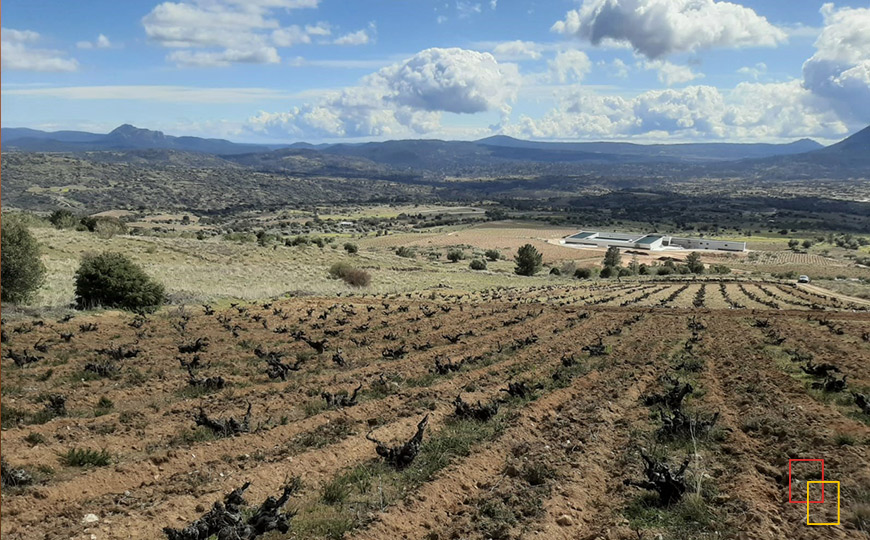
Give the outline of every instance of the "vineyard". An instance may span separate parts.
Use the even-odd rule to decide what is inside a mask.
[[[711,280],[558,285],[462,292],[447,289],[397,295],[296,298],[228,305],[172,307],[148,316],[109,313],[50,319],[29,318],[3,324],[2,440],[3,454],[2,538],[173,538],[299,538],[472,538],[693,539],[870,538],[870,313],[862,306],[783,283]],[[788,503],[789,458],[825,458],[824,478],[841,482],[841,525],[806,527],[806,505]],[[813,508],[819,520],[836,517],[836,507],[826,503]],[[809,467],[795,469],[795,482],[819,479]]]

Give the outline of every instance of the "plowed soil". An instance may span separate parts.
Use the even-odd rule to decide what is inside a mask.
[[[277,493],[288,477],[297,476],[304,485],[286,509],[297,511],[288,534],[271,533],[264,538],[450,539],[455,538],[623,539],[684,538],[795,539],[870,538],[870,415],[860,411],[851,392],[870,395],[870,314],[847,301],[777,283],[692,281],[549,287],[377,297],[287,299],[208,310],[201,307],[169,308],[143,318],[115,312],[79,315],[67,321],[29,319],[3,325],[2,396],[2,455],[8,466],[25,469],[35,477],[32,485],[3,487],[2,538],[161,538],[163,527],[183,528],[244,482],[252,482],[245,498],[257,502]],[[789,503],[789,459],[825,459],[824,480],[840,481],[840,525],[807,526],[807,505]],[[397,443],[408,439],[425,413],[430,415],[422,456],[444,446],[441,462],[423,472],[396,473],[381,465],[366,434],[372,429],[379,440]],[[645,398],[666,391],[675,379],[693,385],[684,410],[697,420],[719,415],[712,428],[684,439],[659,435],[662,411]],[[641,450],[674,466],[689,458],[686,496],[674,506],[659,506],[649,492],[625,483],[644,479]],[[452,418],[457,394],[467,401],[501,404],[497,417],[471,429]],[[193,423],[200,408],[211,418],[242,417],[251,404],[249,431],[222,438]],[[846,389],[837,393],[813,387],[824,380],[803,371],[808,359],[833,365],[846,377]],[[110,463],[75,466],[62,459],[72,449],[106,450]],[[273,352],[299,368],[284,379],[269,379],[263,354]],[[185,364],[197,357],[201,367],[192,371],[197,377],[224,377],[223,389],[205,390],[191,385]],[[339,496],[329,495],[349,472],[374,471],[369,488],[352,485]],[[349,392],[362,385],[356,405],[328,408],[320,392]],[[794,498],[806,498],[806,481],[819,479],[811,465],[801,465],[792,477]],[[809,506],[814,518],[837,518],[832,491],[826,490],[826,503]],[[535,390],[527,398],[509,398],[506,383],[523,381]],[[65,414],[45,413],[50,395],[65,397]],[[463,451],[446,444],[450,433],[465,433],[471,442]],[[435,373],[435,359],[463,366],[446,374]],[[19,367],[11,358],[26,352],[38,361]],[[88,363],[104,363],[112,369],[100,375],[84,368]],[[199,352],[181,352],[200,337],[208,342]],[[128,358],[110,359],[114,347],[131,352]],[[303,339],[326,341],[320,353]]]

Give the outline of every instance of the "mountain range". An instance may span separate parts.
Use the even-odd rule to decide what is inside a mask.
[[[71,131],[48,132],[25,128],[3,128],[0,137],[3,151],[28,152],[129,152],[135,160],[159,159],[170,154],[150,152],[143,158],[142,150],[160,150],[211,155],[236,165],[262,171],[296,171],[300,165],[337,169],[349,167],[363,169],[370,173],[382,169],[447,174],[479,173],[488,170],[502,174],[505,170],[559,172],[581,165],[595,167],[612,165],[641,166],[722,171],[762,170],[772,167],[803,174],[820,174],[817,169],[842,169],[849,176],[855,168],[862,177],[870,176],[870,127],[836,144],[826,147],[810,139],[802,139],[788,144],[736,143],[640,144],[622,142],[551,142],[529,141],[498,135],[475,141],[403,140],[364,143],[264,145],[237,143],[228,140],[182,136],[178,137],[125,124],[106,134]]]

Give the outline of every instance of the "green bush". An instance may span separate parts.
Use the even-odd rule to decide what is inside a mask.
[[[328,271],[330,276],[335,279],[343,279],[344,275],[353,268],[349,263],[345,262],[337,262],[330,266]]]
[[[232,232],[224,235],[224,240],[235,242],[247,243],[256,241],[257,237],[254,233],[238,232]]]
[[[589,279],[592,275],[592,270],[589,268],[577,268],[574,273],[574,277],[578,279]]]
[[[49,222],[57,229],[74,229],[79,222],[79,218],[69,210],[65,209],[59,209],[52,213],[49,218]]]
[[[117,308],[138,312],[146,312],[153,311],[165,301],[164,287],[150,278],[141,268],[124,255],[119,253],[106,252],[99,254],[86,254],[75,275],[76,301],[78,309],[86,309],[98,306]]]
[[[0,298],[4,302],[20,303],[32,299],[34,293],[44,282],[46,270],[39,257],[39,245],[27,228],[17,217],[10,216],[4,218],[0,232],[0,248],[2,252],[0,259]]]
[[[464,253],[460,250],[456,249],[452,249],[447,252],[447,259],[454,263],[465,258]]]
[[[501,255],[499,251],[495,249],[489,249],[485,251],[485,257],[491,261],[496,261],[500,259]]]
[[[103,237],[110,237],[116,234],[124,234],[128,231],[126,226],[119,218],[108,216],[85,216],[80,221],[80,225],[84,227],[87,231],[96,233]]]
[[[341,279],[350,285],[356,287],[364,287],[370,284],[371,276],[364,270],[355,268],[347,262],[337,262],[332,265],[329,270],[330,276],[335,279]]]
[[[397,256],[408,258],[415,258],[415,251],[411,248],[404,246],[396,248],[395,252]]]
[[[531,244],[527,244],[518,249],[515,259],[516,264],[515,269],[515,273],[519,275],[531,276],[538,272],[542,266],[542,256]]]
[[[358,246],[355,244],[348,242],[343,245],[345,251],[350,254],[356,254],[358,251]]]
[[[561,272],[559,268],[556,267],[552,267],[549,273],[550,275],[561,276]]]
[[[294,246],[307,245],[310,243],[310,239],[307,236],[299,235],[292,238],[285,239],[285,246]]]
[[[614,270],[614,268],[610,266],[606,266],[600,270],[599,276],[602,278],[609,278],[613,276],[618,271]]]
[[[669,275],[673,274],[675,271],[675,269],[669,266],[662,266],[657,269],[657,275],[663,275],[661,276]]]
[[[487,266],[486,262],[482,260],[477,259],[470,261],[469,267],[473,270],[486,270]]]

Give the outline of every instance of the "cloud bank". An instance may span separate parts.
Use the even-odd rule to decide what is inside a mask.
[[[76,59],[70,58],[62,51],[38,48],[37,43],[41,40],[41,36],[36,32],[28,30],[19,30],[7,28],[1,28],[0,51],[2,51],[2,69],[7,70],[39,71],[44,72],[63,72],[76,71],[79,65]]]
[[[557,21],[552,27],[553,32],[577,37],[597,45],[628,45],[638,53],[654,60],[675,53],[714,48],[736,48],[758,46],[774,46],[786,40],[787,35],[753,10],[734,3],[709,0],[584,0],[580,8],[567,13],[564,20]]]
[[[504,118],[511,112],[510,104],[515,98],[521,80],[514,64],[499,64],[491,54],[456,48],[430,48],[422,51],[404,61],[386,67],[364,78],[359,85],[328,94],[320,100],[283,112],[263,112],[249,120],[249,128],[256,132],[279,136],[360,137],[422,134],[439,129],[441,113],[472,114],[497,110]]]

